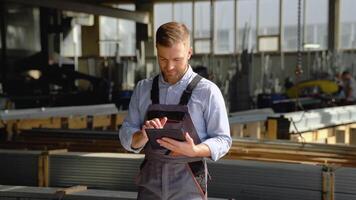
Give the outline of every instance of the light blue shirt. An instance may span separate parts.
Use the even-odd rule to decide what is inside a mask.
[[[226,154],[231,146],[232,140],[230,134],[229,122],[224,100],[220,90],[214,83],[206,79],[202,79],[195,88],[189,101],[187,106],[198,135],[203,143],[209,147],[211,152],[211,159],[215,161],[217,160]],[[137,84],[130,101],[128,114],[123,123],[119,133],[121,143],[126,150],[138,153],[141,149],[135,150],[131,148],[132,138],[133,134],[141,129],[145,119],[146,112],[151,102],[151,96],[150,94],[152,86],[153,78],[151,78],[142,80]],[[170,104],[177,105],[184,90],[196,74],[189,65],[189,68],[180,81],[172,85],[164,81],[161,74],[159,80],[159,84],[160,104]]]

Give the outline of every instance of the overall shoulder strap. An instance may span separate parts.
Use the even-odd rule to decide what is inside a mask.
[[[160,75],[155,76],[153,80],[151,92],[151,96],[152,104],[159,104],[159,86],[158,82],[159,76]]]
[[[188,85],[186,89],[184,91],[182,95],[180,100],[179,105],[187,105],[190,99],[192,92],[202,78],[201,76],[197,74],[193,79]]]

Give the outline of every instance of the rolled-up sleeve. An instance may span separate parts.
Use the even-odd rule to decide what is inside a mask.
[[[202,143],[206,144],[208,146],[211,152],[211,160],[216,161],[225,155],[229,150],[231,146],[232,141],[230,133],[230,129],[229,122],[224,100],[222,94],[215,84],[207,94],[208,96],[206,97],[207,103],[205,108],[204,117],[206,119],[207,131],[209,138]]]
[[[129,104],[129,109],[128,114],[123,123],[120,129],[119,134],[120,141],[123,147],[127,150],[132,152],[139,153],[143,147],[139,149],[134,149],[131,147],[133,134],[141,129],[141,124],[139,106],[139,99],[138,99],[140,91],[140,83],[138,83],[138,84],[134,91]]]

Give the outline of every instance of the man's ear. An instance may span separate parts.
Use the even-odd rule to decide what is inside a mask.
[[[190,47],[188,51],[188,60],[191,58],[193,51],[192,47]]]

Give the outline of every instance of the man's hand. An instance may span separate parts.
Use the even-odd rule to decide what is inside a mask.
[[[155,118],[151,120],[145,121],[144,125],[142,129],[150,128],[150,129],[154,128],[155,129],[159,129],[163,128],[167,121],[168,120],[167,117],[162,117],[164,118]]]
[[[190,136],[188,132],[187,133],[186,131],[185,136],[186,141],[182,142],[169,138],[165,137],[161,139],[158,139],[157,142],[162,146],[171,151],[172,151],[172,155],[184,155],[190,157],[210,157],[211,153],[209,148],[207,145],[200,143],[202,144],[195,145],[193,140]]]
[[[163,128],[167,121],[167,117],[164,117],[159,119],[157,118],[153,118],[155,119],[145,121],[144,125],[143,125],[141,130],[136,132],[133,136],[132,141],[131,147],[134,149],[138,149],[142,147],[147,143],[148,139],[145,129],[152,128],[156,129]]]

